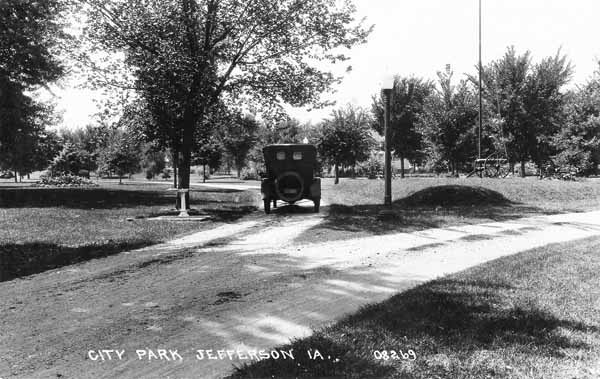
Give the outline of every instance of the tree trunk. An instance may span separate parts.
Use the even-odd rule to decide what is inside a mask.
[[[337,162],[334,166],[334,174],[335,178],[334,180],[334,184],[338,184],[339,182],[339,170]]]
[[[177,188],[177,182],[178,184],[177,175],[178,177],[177,172],[178,156],[178,152],[176,151],[174,151],[172,155],[173,176],[173,188]]]
[[[523,160],[521,160],[520,165],[520,175],[523,179],[525,176],[525,161]]]
[[[401,163],[400,161],[401,167],[401,178],[404,178],[405,176],[404,158],[404,154],[402,153],[401,152],[400,157]]]
[[[206,181],[206,164],[204,164],[203,167],[203,183],[207,182]]]
[[[18,183],[18,177],[17,179],[18,174],[16,170],[14,172],[14,179],[15,183]]]
[[[122,176],[119,172],[118,177],[119,175],[119,183],[121,186],[122,182]]]

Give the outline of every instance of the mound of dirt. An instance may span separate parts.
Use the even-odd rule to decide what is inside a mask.
[[[430,207],[441,206],[447,207],[453,206],[490,205],[507,205],[511,202],[498,192],[482,187],[477,187],[457,185],[445,185],[425,188],[397,201],[404,206]]]

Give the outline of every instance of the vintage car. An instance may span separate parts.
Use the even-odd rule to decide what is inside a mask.
[[[276,208],[278,199],[291,204],[303,199],[313,200],[314,205],[314,211],[318,213],[321,196],[321,185],[318,173],[319,167],[317,159],[317,152],[315,146],[308,144],[277,144],[265,146],[263,150],[266,172],[262,174],[261,190],[264,203],[265,214],[270,214],[271,202]]]

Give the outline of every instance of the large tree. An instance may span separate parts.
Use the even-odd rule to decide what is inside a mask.
[[[404,77],[396,76],[394,79],[390,109],[391,147],[394,151],[394,155],[400,158],[401,162],[401,177],[404,177],[404,158],[414,161],[420,159],[422,148],[422,135],[418,131],[416,127],[419,117],[423,109],[426,98],[430,95],[434,88],[433,83],[416,77]],[[384,132],[384,101],[383,96],[373,96],[372,108],[372,112],[374,116],[373,128],[382,136]]]
[[[425,151],[434,164],[439,167],[446,166],[453,174],[457,174],[460,167],[471,159],[475,150],[475,140],[474,129],[477,119],[476,97],[472,87],[468,81],[461,80],[457,86],[452,84],[452,72],[448,70],[444,72],[438,72],[440,89],[426,99],[423,111],[420,115],[418,130],[422,133],[424,139]]]
[[[559,168],[574,171],[584,175],[596,173],[600,162],[600,73],[584,85],[569,93],[565,104],[566,121],[552,139],[552,143],[557,152],[553,157],[554,162]]]
[[[356,107],[350,106],[333,111],[331,117],[323,121],[321,132],[317,144],[318,151],[320,155],[325,161],[334,166],[335,178],[334,184],[339,184],[339,166],[353,166],[357,163],[366,160],[369,156],[369,152],[375,143],[371,135],[371,126],[372,121],[368,112],[362,109]]]
[[[65,10],[65,2],[57,0],[38,1],[24,0],[5,0],[0,3],[0,151],[1,165],[24,174],[40,166],[34,154],[44,149],[45,127],[51,120],[51,108],[32,99],[27,92],[48,84],[59,78],[65,72],[58,58],[58,51],[64,39],[63,26],[60,21]]]
[[[320,0],[258,0],[250,1],[228,0],[112,0],[86,0],[90,9],[88,36],[100,49],[124,52],[124,62],[132,80],[122,87],[133,88],[144,100],[154,119],[153,137],[164,140],[172,150],[179,152],[180,188],[188,188],[191,158],[197,131],[202,130],[205,118],[220,104],[248,104],[269,108],[285,103],[297,106],[308,104],[319,104],[319,95],[339,80],[323,67],[318,61],[334,62],[346,59],[342,49],[364,42],[370,30],[354,19],[355,8],[350,1]]]
[[[514,47],[510,47],[502,58],[495,61],[485,67],[483,75],[483,94],[496,122],[491,124],[496,147],[505,150],[511,163],[521,162],[521,175],[524,176],[525,162],[530,159],[540,165],[553,153],[551,149],[551,138],[558,130],[561,124],[565,121],[563,112],[564,96],[562,88],[570,79],[573,69],[559,50],[555,56],[548,57],[536,64],[532,63],[529,51],[518,55]]]

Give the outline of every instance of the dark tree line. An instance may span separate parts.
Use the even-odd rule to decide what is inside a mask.
[[[59,156],[80,161],[79,169],[132,172],[144,161],[151,177],[160,173],[167,155],[180,175],[175,175],[176,185],[185,189],[189,184],[190,165],[198,164],[212,168],[229,161],[239,174],[249,160],[260,160],[260,148],[268,143],[299,142],[305,138],[318,145],[325,161],[334,167],[353,166],[367,158],[374,145],[371,130],[382,134],[382,97],[374,95],[370,113],[355,107],[340,108],[319,125],[304,125],[283,117],[281,104],[324,106],[318,96],[340,80],[314,62],[335,62],[345,60],[344,50],[366,41],[371,29],[354,19],[355,9],[351,2],[289,1],[184,0],[152,1],[49,0],[44,2],[7,0],[0,3],[0,169],[24,174],[45,168]],[[532,161],[539,167],[568,167],[586,175],[598,171],[599,151],[600,74],[574,90],[565,90],[574,70],[561,52],[534,63],[529,52],[519,54],[510,47],[503,56],[483,67],[483,108],[482,156],[501,151],[524,176],[525,162]],[[457,81],[449,69],[439,73],[437,82],[409,76],[397,76],[394,83],[391,121],[392,147],[397,157],[435,170],[455,173],[470,169],[477,150],[477,82],[474,75]],[[30,92],[54,82],[67,72],[59,58],[66,48],[74,48],[70,57],[89,69],[90,82],[97,87],[118,89],[128,102],[116,110],[121,115],[113,126],[128,138],[108,138],[104,125],[95,130],[105,135],[80,139],[49,132],[47,126],[56,122],[52,107],[30,97]],[[87,15],[87,26],[77,52],[62,23],[69,11]],[[262,113],[262,122],[248,115]]]
[[[548,166],[558,169],[575,170],[580,174],[595,173],[600,162],[598,115],[600,111],[600,71],[587,83],[573,90],[564,90],[574,72],[572,66],[560,52],[534,63],[529,52],[519,54],[511,46],[502,57],[486,65],[482,71],[483,120],[481,146],[483,158],[497,151],[508,158],[511,168],[519,164],[520,174],[525,176],[525,162],[534,162],[541,172]],[[391,109],[392,147],[397,157],[424,164],[435,171],[447,171],[453,174],[471,169],[478,150],[478,124],[477,75],[471,75],[455,84],[449,66],[445,72],[438,72],[439,81],[435,84],[415,77],[395,77]],[[383,112],[381,96],[372,99],[373,129],[382,134]]]

